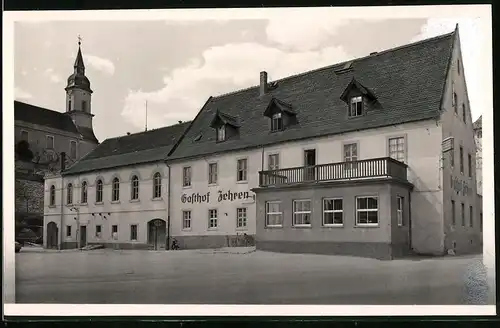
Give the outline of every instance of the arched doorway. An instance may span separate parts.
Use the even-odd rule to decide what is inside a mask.
[[[154,219],[148,222],[148,244],[155,250],[164,249],[166,245],[166,221],[162,219]]]
[[[49,222],[47,225],[47,248],[58,248],[58,228],[56,223],[54,222]]]

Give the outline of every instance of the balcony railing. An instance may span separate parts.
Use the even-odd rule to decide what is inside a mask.
[[[259,171],[259,185],[262,187],[287,185],[310,182],[320,182],[350,180],[367,179],[381,177],[389,177],[407,181],[407,165],[394,159],[387,157],[383,158],[379,158],[355,161],[325,164],[312,166],[295,167],[275,170],[263,171]]]

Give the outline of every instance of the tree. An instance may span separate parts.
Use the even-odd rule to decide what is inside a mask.
[[[15,147],[15,153],[17,158],[24,161],[32,161],[34,157],[34,155],[30,148],[30,144],[25,140],[21,140],[23,141],[18,142]]]

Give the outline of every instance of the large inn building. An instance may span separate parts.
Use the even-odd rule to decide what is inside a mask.
[[[424,254],[466,253],[480,251],[482,247],[482,203],[476,189],[475,146],[474,133],[461,56],[458,28],[452,33],[289,77],[270,83],[265,72],[260,73],[260,85],[208,99],[193,121],[149,131],[106,140],[87,156],[58,175],[46,178],[45,226],[53,225],[56,229],[44,231],[53,234],[51,246],[64,248],[94,244],[120,248],[169,248],[174,237],[182,249],[256,244],[257,249],[286,252],[344,254],[388,259],[414,252]]]

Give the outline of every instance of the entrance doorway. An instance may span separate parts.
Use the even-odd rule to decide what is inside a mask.
[[[148,243],[154,250],[165,249],[166,243],[166,221],[162,219],[154,219],[148,222]]]
[[[58,228],[56,223],[54,222],[49,222],[47,225],[47,243],[46,241],[47,248],[58,248]]]
[[[315,180],[316,178],[316,168],[314,167],[316,164],[316,150],[314,149],[307,149],[309,150],[304,150],[304,154],[305,178],[306,181]]]
[[[80,226],[80,248],[87,246],[87,235],[86,226]]]

